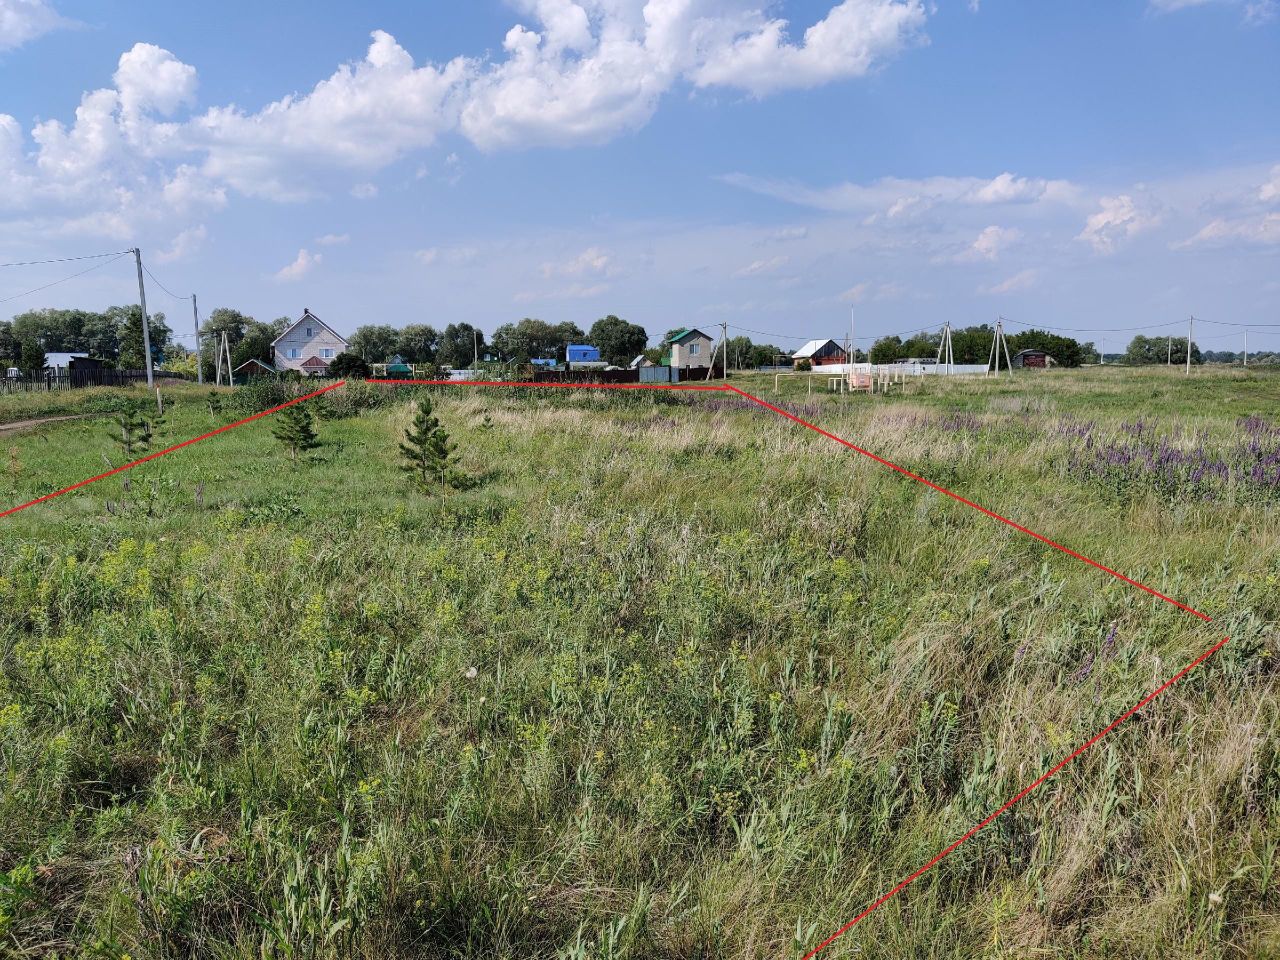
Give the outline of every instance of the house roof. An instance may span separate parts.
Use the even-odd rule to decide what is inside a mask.
[[[89,359],[89,353],[67,352],[49,352],[45,354],[45,367],[62,367],[69,366],[72,359]]]
[[[329,361],[320,359],[314,355],[302,362],[300,366],[304,369],[327,369],[329,365]]]
[[[695,336],[701,337],[708,340],[714,339],[708,335],[694,328],[687,328],[675,332],[664,342],[667,344],[676,344]]]
[[[1028,354],[1042,354],[1046,356],[1049,356],[1048,352],[1042,349],[1036,348],[1026,348],[1015,353],[1014,356],[1022,356]]]
[[[318,325],[323,327],[340,340],[344,347],[349,346],[349,342],[316,316],[306,307],[304,307],[304,313],[300,318],[284,330],[271,344],[273,346],[304,322],[308,320]]]
[[[829,339],[817,339],[809,341],[792,354],[792,359],[804,359],[812,357],[828,344],[833,344],[843,353],[845,348],[833,340]]]
[[[640,354],[631,362],[629,366],[634,369],[645,365],[645,364],[650,362],[645,354]]]
[[[272,373],[276,373],[279,371],[274,366],[257,358],[250,358],[233,370],[233,373],[237,373],[249,366],[256,365]]]

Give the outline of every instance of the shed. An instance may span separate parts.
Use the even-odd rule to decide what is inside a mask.
[[[641,354],[634,359],[628,366],[632,369],[640,369],[654,366],[653,362],[645,355]]]
[[[793,353],[791,361],[808,360],[814,367],[832,364],[843,364],[847,362],[848,356],[846,349],[832,339],[816,339],[808,342]]]
[[[566,348],[566,359],[568,363],[599,363],[601,358],[599,349],[595,346],[583,344],[569,344]]]
[[[60,352],[45,353],[45,369],[57,372],[75,370],[92,370],[101,369],[102,361],[91,357],[86,353]]]
[[[1054,363],[1052,357],[1045,351],[1032,348],[1019,351],[1011,359],[1011,363],[1014,368],[1045,369]]]
[[[252,378],[266,376],[275,376],[279,371],[272,365],[257,358],[251,358],[235,368],[232,372],[233,378],[237,377]]]

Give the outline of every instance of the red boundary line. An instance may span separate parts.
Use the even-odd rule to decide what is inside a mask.
[[[139,459],[38,498],[16,507],[0,512],[0,518],[7,517],[98,481],[105,479],[194,444],[226,432],[345,385],[346,381],[341,381],[201,435],[153,453]]]
[[[365,382],[401,385],[536,387],[596,389],[643,389],[733,392],[924,485],[1175,606],[1207,622],[1212,618],[1040,534],[901,467],[751,394],[731,385],[661,384],[585,384],[479,381],[370,379]],[[864,910],[803,956],[802,960],[810,960],[885,903],[933,868],[947,856],[981,831],[1105,737],[1142,708],[1179,681],[1230,641],[1230,637],[1224,637],[1131,707],[924,864],[874,901]],[[345,385],[345,380],[331,385],[147,456],[140,459],[0,513],[3,518],[261,418]]]

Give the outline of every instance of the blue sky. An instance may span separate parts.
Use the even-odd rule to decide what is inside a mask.
[[[527,315],[586,326],[603,313],[620,313],[657,335],[673,326],[720,324],[787,337],[844,336],[852,310],[859,337],[1007,317],[1016,324],[1086,329],[1117,351],[1139,325],[1154,335],[1184,329],[1186,316],[1251,325],[1250,349],[1279,348],[1280,298],[1280,10],[1274,0],[1097,0],[1067,4],[956,0],[476,0],[458,3],[231,2],[203,9],[173,3],[0,0],[0,263],[141,247],[154,274],[176,293],[198,292],[203,311],[227,304],[265,320],[309,307],[342,332],[368,322],[474,322],[486,330]],[[137,295],[128,260],[27,297],[14,296],[77,271],[78,264],[0,269],[0,316],[42,305],[100,307]],[[1205,349],[1239,349],[1240,328],[1203,325],[1196,338]],[[151,305],[185,321],[187,307],[153,291]]]

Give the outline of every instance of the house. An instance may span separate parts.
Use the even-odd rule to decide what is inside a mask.
[[[712,366],[714,341],[711,337],[696,329],[684,329],[673,332],[663,345],[670,349],[666,365],[675,368],[707,368]]]
[[[272,342],[273,364],[278,371],[296,370],[308,375],[324,375],[327,371],[329,362],[340,353],[348,349],[349,343],[316,316],[305,306],[303,315]]]
[[[808,342],[792,354],[792,363],[807,359],[813,367],[834,364],[843,364],[847,362],[848,356],[846,349],[832,339],[816,339]]]
[[[569,364],[584,363],[599,363],[601,359],[599,348],[591,345],[581,345],[569,344],[566,348],[566,360]]]
[[[257,358],[251,358],[235,368],[232,372],[233,379],[239,377],[247,379],[266,376],[275,376],[279,371],[271,365]]]
[[[634,359],[629,365],[629,369],[638,369],[651,367],[655,365],[646,355],[642,354]]]
[[[1019,351],[1011,359],[1011,363],[1014,368],[1024,368],[1045,369],[1054,364],[1052,357],[1043,350],[1030,348]]]

